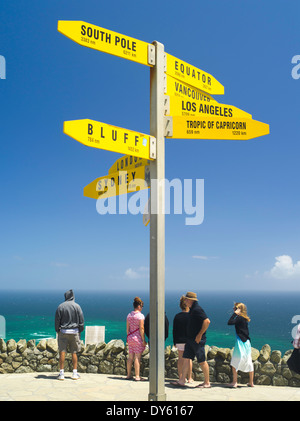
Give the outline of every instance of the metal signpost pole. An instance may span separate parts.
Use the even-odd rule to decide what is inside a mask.
[[[151,211],[150,216],[150,365],[149,388],[148,401],[166,401],[165,386],[165,277],[165,217],[164,213],[165,201],[165,159],[164,116],[164,100],[165,56],[163,44],[155,41],[153,44],[155,47],[156,65],[150,69],[150,134],[157,139],[156,160],[150,162],[150,168],[151,183],[150,192],[150,207]]]

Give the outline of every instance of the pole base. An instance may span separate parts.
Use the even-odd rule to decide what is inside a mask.
[[[150,394],[152,393],[148,394],[148,401],[166,401],[166,394]]]

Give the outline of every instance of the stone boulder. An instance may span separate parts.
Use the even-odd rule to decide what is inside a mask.
[[[5,353],[7,351],[7,347],[5,342],[3,338],[0,338],[0,353]]]
[[[37,346],[37,349],[42,352],[46,350],[47,344],[47,343],[46,339],[42,339],[42,341],[41,339]]]
[[[95,354],[97,354],[104,349],[105,349],[106,345],[106,343],[105,342],[101,342],[97,344],[96,345],[95,350]]]
[[[251,354],[252,360],[253,362],[257,360],[258,359],[260,355],[260,351],[254,348],[251,348]]]
[[[17,348],[17,344],[15,340],[13,339],[9,339],[11,340],[8,340],[6,344],[7,350],[8,353],[16,350]]]
[[[270,358],[270,360],[271,362],[276,364],[280,363],[281,359],[281,352],[277,350],[273,351],[272,352]]]
[[[261,366],[260,373],[264,375],[266,375],[272,377],[276,372],[276,370],[273,364],[269,361],[266,362],[266,363]]]
[[[17,353],[18,351],[21,355],[25,351],[27,347],[27,343],[25,339],[20,339],[17,343]]]
[[[46,345],[46,349],[50,352],[56,354],[58,351],[58,344],[56,339],[52,338],[51,338],[47,340]]]
[[[263,346],[260,352],[259,361],[263,362],[263,363],[268,361],[270,358],[271,351],[271,347],[267,344]]]
[[[110,354],[111,355],[115,355],[125,351],[125,346],[123,341],[121,340],[115,339],[117,340],[111,340],[106,346],[104,350],[104,355]]]
[[[229,348],[219,348],[217,351],[217,356],[224,360],[228,359],[230,355],[231,351]]]

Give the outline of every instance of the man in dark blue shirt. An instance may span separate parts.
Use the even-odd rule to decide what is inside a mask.
[[[190,308],[189,317],[187,328],[187,340],[183,355],[183,365],[182,374],[179,379],[179,381],[173,384],[182,388],[185,384],[185,379],[189,368],[190,360],[192,360],[196,357],[198,362],[200,365],[204,375],[204,381],[205,382],[195,387],[204,388],[210,388],[209,371],[209,367],[205,357],[206,331],[210,323],[210,322],[204,310],[198,304],[197,294],[193,292],[188,292],[185,296],[185,301],[188,307]]]

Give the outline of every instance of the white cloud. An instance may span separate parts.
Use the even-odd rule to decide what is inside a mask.
[[[207,256],[199,255],[195,255],[191,257],[194,259],[204,260],[208,260],[217,259],[217,257],[213,256]]]
[[[300,260],[293,264],[293,261],[291,257],[287,255],[283,255],[276,257],[276,261],[274,265],[271,269],[267,274],[273,278],[280,279],[294,279],[299,278],[300,280]]]
[[[51,265],[55,267],[68,267],[69,265],[69,264],[61,262],[52,262]]]
[[[149,268],[142,266],[136,269],[130,268],[126,269],[125,274],[125,278],[132,280],[138,279],[145,278],[148,273]]]

